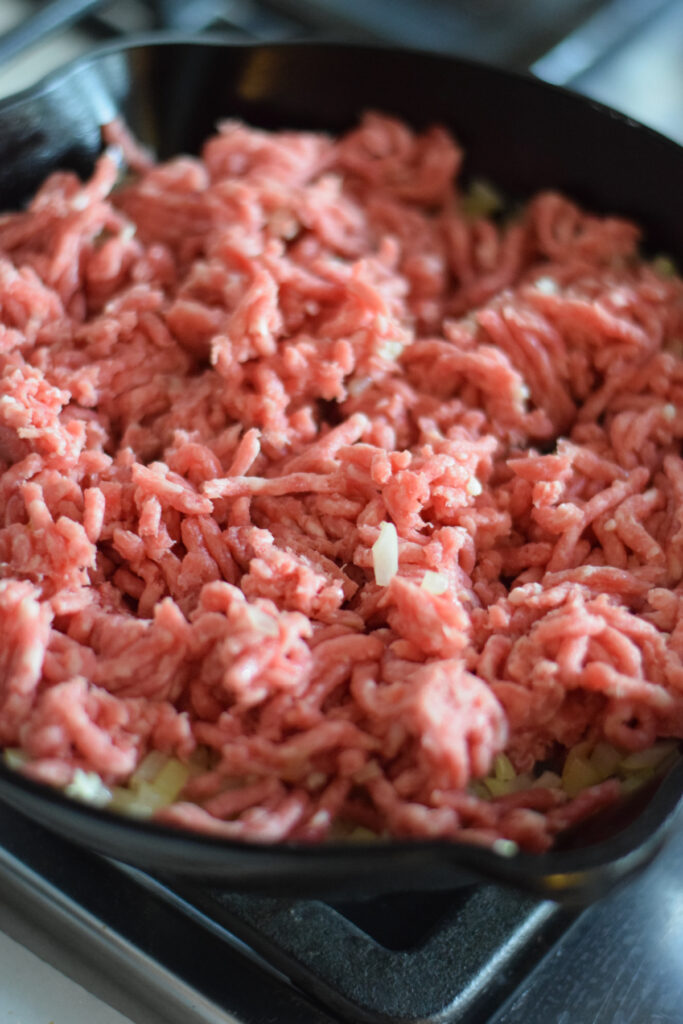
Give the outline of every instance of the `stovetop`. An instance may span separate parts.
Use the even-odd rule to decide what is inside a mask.
[[[289,899],[230,892],[146,874],[89,853],[51,835],[16,812],[0,806],[0,876],[20,900],[74,942],[82,954],[103,959],[128,988],[143,984],[149,996],[154,989],[170,1014],[169,1001],[185,1024],[192,993],[205,1004],[195,1018],[205,1024],[232,1015],[240,1021],[265,1021],[277,1005],[279,1022],[347,1021],[371,1024],[446,1022],[472,1024],[488,1019],[572,922],[575,915],[555,905],[491,885],[469,886],[453,893],[401,894],[355,903]]]
[[[451,893],[388,896],[378,900],[341,904],[234,893],[152,876],[89,853],[51,835],[16,812],[0,806],[0,890],[85,961],[96,962],[122,991],[163,1012],[164,1024],[419,1024],[644,1024],[678,1024],[683,1003],[683,883],[680,875],[683,827],[676,828],[664,850],[641,876],[581,913],[491,885],[470,886]]]
[[[238,39],[278,39],[329,38],[364,41],[375,40],[461,54],[519,70],[530,68],[541,78],[577,89],[683,142],[683,0],[441,0],[114,0],[2,0],[0,7],[0,97],[30,85],[47,72],[91,48],[95,43],[155,28],[169,28],[190,34],[205,31],[223,31]]]

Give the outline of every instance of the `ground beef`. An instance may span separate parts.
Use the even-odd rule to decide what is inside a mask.
[[[646,749],[659,737],[683,737],[683,358],[683,285],[668,266],[639,257],[637,227],[621,219],[591,215],[557,193],[536,195],[513,217],[479,213],[458,183],[461,150],[440,127],[418,134],[395,120],[372,113],[341,139],[299,132],[270,133],[227,121],[196,158],[183,156],[157,166],[114,125],[108,134],[127,151],[135,172],[118,187],[120,148],[107,150],[86,185],[69,173],[52,174],[27,208],[0,218],[0,744],[23,752],[23,772],[64,788],[78,771],[96,772],[108,786],[122,784],[154,749],[186,761],[198,747],[209,752],[176,803],[156,814],[165,822],[249,840],[324,839],[342,822],[397,836],[442,836],[488,843],[500,836],[541,851],[559,831],[616,798],[620,784],[610,779],[576,796],[541,784],[487,801],[471,786],[503,751],[517,772],[533,772],[579,742],[607,740],[624,753]]]

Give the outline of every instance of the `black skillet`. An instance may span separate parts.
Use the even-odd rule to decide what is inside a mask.
[[[219,117],[238,116],[260,126],[340,131],[354,124],[362,110],[373,108],[397,114],[418,127],[439,121],[454,132],[467,151],[466,173],[494,181],[510,197],[523,197],[541,188],[558,187],[596,210],[625,214],[644,224],[650,249],[683,257],[683,148],[595,103],[533,80],[448,57],[328,44],[234,45],[217,38],[194,43],[156,38],[104,49],[65,68],[30,90],[0,103],[0,208],[8,209],[25,200],[52,169],[67,167],[87,175],[100,148],[100,125],[121,113],[137,136],[164,158],[180,151],[196,151]],[[0,799],[81,844],[143,868],[277,894],[371,895],[400,890],[444,890],[481,879],[502,881],[536,893],[570,901],[589,901],[645,864],[662,844],[683,793],[683,760],[662,781],[630,803],[577,830],[560,848],[544,855],[509,855],[443,841],[386,842],[312,847],[289,843],[271,847],[218,840],[135,821],[81,805],[0,766]]]

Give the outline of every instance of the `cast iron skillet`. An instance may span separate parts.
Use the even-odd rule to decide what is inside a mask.
[[[87,175],[100,148],[100,125],[121,113],[139,138],[163,157],[197,149],[219,117],[236,116],[267,128],[285,127],[340,131],[354,124],[362,110],[373,108],[397,114],[418,127],[439,121],[452,129],[467,151],[466,173],[495,181],[509,197],[522,197],[540,188],[558,187],[595,209],[625,214],[644,224],[651,249],[683,257],[683,148],[595,103],[533,80],[452,58],[376,48],[319,44],[233,45],[218,37],[191,43],[163,37],[101,50],[53,75],[39,85],[0,104],[0,207],[6,209],[25,200],[51,170],[61,166]],[[679,761],[661,783],[623,807],[579,829],[561,848],[543,855],[518,854],[512,857],[446,841],[383,842],[315,847],[291,843],[270,847],[219,840],[126,819],[81,805],[0,766],[0,798],[76,842],[143,868],[272,893],[359,896],[401,890],[449,889],[478,880],[498,880],[535,893],[569,901],[589,901],[646,863],[661,844],[683,794],[683,761]]]

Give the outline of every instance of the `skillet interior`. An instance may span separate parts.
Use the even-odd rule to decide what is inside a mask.
[[[144,39],[124,47],[107,48],[62,70],[31,90],[0,104],[0,208],[7,209],[27,199],[50,171],[62,166],[87,175],[100,148],[100,125],[121,113],[138,137],[164,158],[180,151],[196,151],[219,117],[236,116],[267,128],[286,127],[341,131],[353,124],[364,109],[373,108],[397,114],[418,127],[439,121],[449,127],[466,149],[466,173],[492,179],[509,197],[522,197],[541,188],[558,187],[594,209],[629,215],[645,226],[650,248],[683,257],[682,149],[654,133],[594,103],[533,80],[448,57],[335,45],[234,46],[216,38],[197,43]],[[507,858],[488,850],[444,842],[402,842],[305,847],[292,844],[268,847],[210,839],[121,818],[77,804],[0,766],[0,797],[44,823],[83,844],[139,866],[270,892],[361,895],[404,889],[446,889],[481,877],[509,882],[527,890],[567,900],[589,900],[646,862],[661,842],[683,792],[683,762],[675,766],[644,807],[630,806],[610,826],[606,838],[580,832],[571,849]]]

